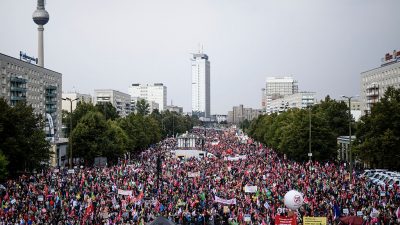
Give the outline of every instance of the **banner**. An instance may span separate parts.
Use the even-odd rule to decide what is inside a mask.
[[[257,186],[245,186],[245,188],[244,188],[246,193],[253,193],[257,192]]]
[[[238,155],[234,157],[229,156],[224,158],[225,161],[236,161],[243,160],[247,159],[247,155]]]
[[[200,171],[196,172],[188,172],[188,176],[189,178],[194,177],[199,177],[200,175]]]
[[[132,196],[132,190],[126,190],[118,189],[118,194],[123,195],[127,195]]]
[[[227,200],[229,199],[224,199],[220,198],[217,196],[215,196],[215,200],[214,201],[219,203],[228,204],[226,205],[236,204],[236,198],[231,199]]]
[[[289,217],[281,216],[277,215],[275,218],[275,225],[297,225],[296,217],[295,216]]]
[[[303,217],[303,225],[327,225],[327,218],[325,217]]]

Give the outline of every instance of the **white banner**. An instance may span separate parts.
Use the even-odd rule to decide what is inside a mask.
[[[224,199],[220,198],[217,196],[215,196],[215,202],[226,204],[230,205],[232,204],[236,204],[236,198],[231,199],[227,200],[229,199]]]
[[[200,171],[196,172],[188,172],[188,176],[189,178],[194,177],[199,177],[200,175]]]
[[[245,192],[248,193],[253,193],[257,192],[257,186],[245,186]]]
[[[247,159],[247,155],[238,155],[234,157],[229,156],[224,158],[225,161],[234,161],[243,160]]]
[[[118,194],[123,195],[127,195],[132,196],[132,190],[126,190],[118,189]]]

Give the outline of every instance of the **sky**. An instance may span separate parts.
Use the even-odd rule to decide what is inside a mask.
[[[358,95],[360,91],[360,73],[380,66],[381,60],[385,53],[400,49],[400,1],[396,0],[209,0],[122,0],[115,1],[103,0],[75,0],[61,1],[47,0],[46,9],[50,15],[50,19],[44,30],[45,67],[63,74],[63,92],[74,91],[93,94],[94,89],[108,88],[126,92],[132,83],[164,83],[168,89],[168,103],[184,107],[185,112],[191,111],[191,54],[199,51],[199,43],[209,57],[211,65],[211,114],[226,114],[235,105],[242,104],[246,107],[261,108],[261,90],[265,85],[266,77],[293,76],[298,82],[300,91],[315,91],[319,100],[327,95],[339,99],[341,95]],[[32,20],[32,14],[36,7],[36,0],[0,0],[0,19],[1,23],[0,52],[17,58],[21,50],[32,56],[37,56],[37,27]]]

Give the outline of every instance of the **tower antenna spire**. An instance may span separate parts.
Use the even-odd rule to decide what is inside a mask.
[[[38,26],[38,65],[42,67],[44,67],[44,46],[43,35],[44,27],[43,27],[49,20],[49,14],[45,9],[45,0],[38,0],[37,3],[37,8],[34,12],[32,16],[33,20]]]

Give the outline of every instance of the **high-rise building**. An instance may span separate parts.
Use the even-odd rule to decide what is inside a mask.
[[[88,94],[84,94],[75,92],[72,92],[68,93],[62,93],[62,98],[64,99],[68,98],[72,100],[78,99],[76,101],[72,101],[72,111],[74,111],[75,110],[78,103],[79,102],[92,103],[92,96]],[[62,104],[62,110],[68,111],[68,113],[71,109],[71,104],[69,101],[63,101]]]
[[[144,84],[146,85],[138,84],[132,84],[128,91],[132,98],[139,98],[144,99],[149,102],[156,102],[158,105],[158,109],[161,111],[165,110],[165,108],[167,104],[167,87],[162,84],[164,83],[156,83],[152,84]]]
[[[392,55],[388,52],[382,60],[381,66],[361,73],[361,93],[360,97],[361,103],[361,112],[363,115],[369,113],[373,104],[379,101],[383,96],[387,88],[391,86],[395,88],[400,88],[400,51],[393,51]]]
[[[61,129],[61,112],[62,74],[6,55],[0,53],[0,97],[2,97],[12,106],[13,106],[22,101],[33,107],[35,113],[43,115],[46,120],[46,136],[53,139],[57,139],[60,137]]]
[[[298,92],[298,82],[291,77],[267,77],[266,81],[265,88],[262,89],[262,104],[263,110],[264,112],[271,111],[270,107],[270,102],[276,99],[278,99],[288,95],[291,95]]]
[[[196,53],[198,54],[193,54],[193,58],[191,59],[192,77],[192,114],[200,117],[204,117],[209,118],[210,116],[210,62],[207,55],[202,53]]]
[[[121,117],[125,117],[131,113],[131,96],[128,94],[118,91],[110,89],[96,89],[94,94],[93,101],[94,105],[109,102],[115,107],[117,112]]]

